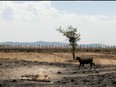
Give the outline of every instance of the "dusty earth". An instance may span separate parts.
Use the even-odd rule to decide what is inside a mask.
[[[81,68],[78,72],[78,61],[72,61],[72,57],[71,53],[36,53],[16,52],[8,53],[0,52],[0,87],[116,87],[116,54],[114,53],[94,53],[85,52],[77,53],[76,55],[83,57],[92,57],[94,58],[94,62],[96,65],[96,69],[91,69],[89,72],[89,65],[86,65],[85,68]]]

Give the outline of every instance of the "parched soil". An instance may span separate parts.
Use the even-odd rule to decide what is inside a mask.
[[[86,68],[81,68],[78,72],[78,61],[72,61],[72,57],[71,53],[37,53],[29,52],[31,53],[22,52],[18,52],[8,53],[0,52],[0,87],[116,87],[116,54],[106,53],[92,53],[86,52],[80,53],[76,53],[77,56],[86,57],[93,57],[94,59],[94,63],[96,64],[96,68],[94,70],[94,68],[89,71],[89,68],[90,66],[86,64],[85,67]]]

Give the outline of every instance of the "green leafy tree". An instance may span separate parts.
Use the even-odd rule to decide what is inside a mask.
[[[58,31],[64,35],[62,36],[66,36],[67,39],[68,37],[69,42],[72,47],[72,50],[73,60],[75,60],[75,54],[77,43],[78,40],[79,42],[80,38],[80,33],[77,33],[77,28],[73,28],[71,25],[66,29],[62,29],[61,25],[60,28],[56,29]]]

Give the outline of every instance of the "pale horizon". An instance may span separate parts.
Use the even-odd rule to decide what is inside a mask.
[[[80,38],[82,39],[77,43],[82,44],[91,44],[96,43],[103,44],[116,45],[116,10],[115,12],[116,6],[116,2],[114,1],[0,1],[0,43],[3,42],[9,42],[7,41],[14,42],[35,42],[39,41],[54,42],[61,42],[68,43],[68,41],[66,37],[65,37],[57,31],[56,32],[56,28],[62,26],[64,29],[71,25],[75,28],[76,26],[78,31],[81,35]]]

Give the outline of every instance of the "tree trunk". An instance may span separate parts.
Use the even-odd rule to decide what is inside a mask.
[[[73,44],[72,47],[72,49],[73,61],[75,60],[75,44]]]

